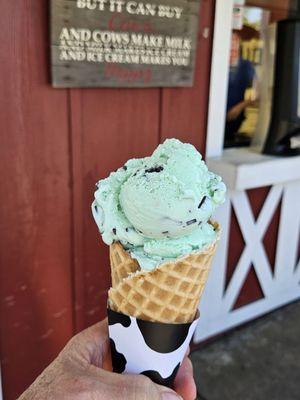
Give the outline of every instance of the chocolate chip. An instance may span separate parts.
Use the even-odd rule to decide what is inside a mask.
[[[205,201],[207,196],[204,196],[198,206],[199,209],[203,204]]]
[[[190,225],[195,223],[198,221],[195,219],[194,219],[187,221],[187,223],[185,224]]]
[[[152,172],[158,173],[162,171],[164,169],[163,166],[156,166],[145,170],[146,173],[154,173]]]
[[[125,228],[125,231],[128,232],[130,230],[127,228]]]
[[[112,231],[116,236],[116,228],[113,228]]]
[[[97,214],[98,211],[98,208],[96,204],[94,207],[94,208]]]
[[[124,165],[123,168],[126,172],[127,169],[127,166]]]
[[[163,231],[162,234],[166,234],[170,232],[168,231]]]

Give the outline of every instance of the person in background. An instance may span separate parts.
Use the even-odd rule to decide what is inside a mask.
[[[174,390],[153,383],[148,377],[141,375],[124,375],[113,373],[111,363],[107,319],[78,334],[70,341],[59,355],[21,396],[18,400],[146,400],[196,400],[196,388],[193,376],[193,370],[191,362],[186,355],[179,370],[175,381]]]
[[[245,109],[254,103],[254,100],[245,100],[245,93],[247,88],[252,87],[255,76],[255,70],[251,62],[242,58],[241,55],[241,37],[240,31],[235,30],[232,32],[230,56],[230,66],[228,90],[225,135],[225,143],[234,143],[236,133],[238,132],[241,125],[245,118]]]

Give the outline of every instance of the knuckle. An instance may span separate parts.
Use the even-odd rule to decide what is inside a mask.
[[[133,395],[132,400],[147,400],[151,398],[151,400],[157,400],[156,391],[155,385],[153,383],[149,378],[143,375],[132,375],[132,381]]]
[[[150,379],[147,376],[143,375],[135,375],[134,378],[135,379],[137,384],[140,386],[144,387],[148,387],[152,383]]]
[[[67,342],[67,343],[65,347],[65,349],[69,349],[75,346],[77,346],[80,340],[79,334],[78,334],[74,336]]]

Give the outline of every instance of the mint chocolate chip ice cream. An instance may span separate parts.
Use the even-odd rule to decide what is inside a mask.
[[[104,242],[109,245],[116,241],[120,241],[125,249],[138,261],[142,269],[150,270],[167,260],[172,260],[196,250],[200,250],[214,240],[217,234],[212,225],[208,222],[217,206],[223,203],[225,198],[226,187],[219,176],[209,171],[200,154],[191,144],[183,143],[175,139],[168,139],[156,149],[150,157],[128,160],[125,165],[109,175],[109,177],[98,182],[95,194],[95,200],[92,205],[92,212],[101,234]]]

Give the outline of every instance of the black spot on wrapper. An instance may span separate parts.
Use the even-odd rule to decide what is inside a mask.
[[[126,365],[127,362],[125,356],[121,353],[119,353],[116,349],[115,343],[111,338],[110,340],[111,356],[112,358],[113,372],[117,373],[121,373],[124,372]]]
[[[180,366],[180,363],[177,364],[177,365],[170,376],[166,378],[162,378],[162,377],[158,371],[150,370],[142,372],[141,374],[146,376],[148,377],[154,382],[161,385],[168,387],[172,387],[176,376]]]
[[[172,324],[158,323],[152,324],[146,321],[137,318],[137,324],[148,347],[153,350],[160,353],[168,353],[177,350],[184,342],[188,334],[191,323],[181,324]]]
[[[126,328],[130,326],[131,325],[131,321],[130,317],[121,313],[116,312],[111,310],[112,309],[108,309],[108,321],[109,325],[113,325],[119,323],[124,327]]]

